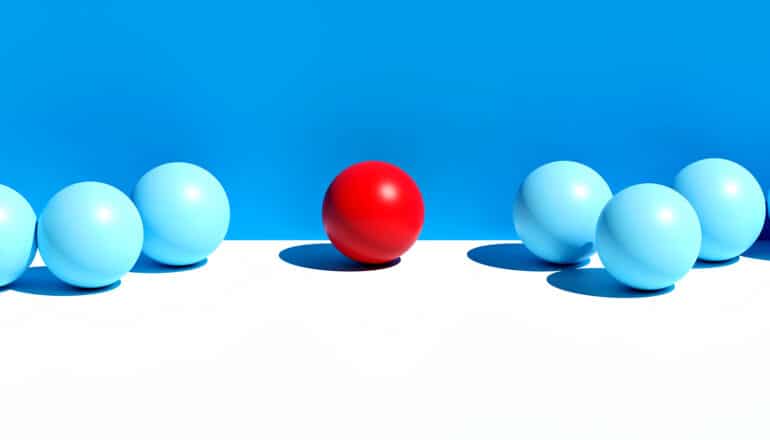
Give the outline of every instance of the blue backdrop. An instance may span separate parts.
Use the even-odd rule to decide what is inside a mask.
[[[767,2],[716,1],[475,1],[395,0],[378,2],[333,0],[229,1],[44,1],[6,1],[0,10],[0,181],[24,193],[38,211],[61,186],[84,179],[108,181],[128,192],[140,175],[154,165],[173,160],[196,161],[216,174],[229,192],[233,213],[229,238],[322,238],[320,207],[326,185],[344,166],[366,159],[388,160],[406,169],[421,186],[427,207],[423,238],[514,238],[511,213],[516,186],[531,169],[550,160],[569,159],[585,162],[603,174],[615,191],[634,183],[653,181],[670,184],[676,171],[690,161],[709,156],[723,156],[744,163],[766,187],[770,186],[770,32]]]

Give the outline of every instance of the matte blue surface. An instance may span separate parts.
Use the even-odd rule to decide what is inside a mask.
[[[756,240],[762,231],[767,211],[764,192],[752,174],[739,164],[722,159],[713,158],[698,161],[689,165],[676,175],[674,188],[687,198],[697,212],[700,222],[703,236],[699,258],[708,261],[723,261],[732,259],[744,253]]]
[[[640,184],[628,188],[616,194],[603,210],[597,226],[596,243],[598,254],[607,271],[619,281],[635,289],[654,290],[668,288],[685,275],[693,266],[697,259],[701,244],[701,227],[695,210],[684,197],[671,188],[656,184]]]
[[[35,235],[37,218],[32,208],[25,198],[13,189],[4,185],[0,185],[0,287],[8,285],[19,278],[27,268],[34,257],[37,248]]]
[[[191,265],[203,260],[218,247],[226,235],[230,219],[230,207],[227,195],[219,181],[207,171],[193,164],[176,162],[164,164],[149,171],[139,180],[132,194],[132,198],[142,218],[144,229],[144,254],[156,261],[168,265]]]
[[[552,263],[565,264],[574,264],[589,258],[595,251],[594,243],[597,223],[600,213],[612,196],[610,188],[601,176],[589,167],[579,163],[567,161],[556,161],[539,167],[526,177],[519,190],[513,212],[515,228],[526,247],[537,256]]]
[[[296,0],[273,1],[27,0],[4,2],[0,19],[0,143],[3,153],[2,182],[19,190],[38,211],[59,188],[81,180],[111,182],[128,194],[144,172],[166,161],[190,161],[210,170],[228,190],[233,210],[229,238],[324,238],[320,214],[324,191],[335,175],[354,162],[369,159],[389,160],[409,172],[421,187],[427,208],[423,238],[514,238],[510,211],[519,183],[534,168],[552,160],[577,160],[597,170],[615,191],[639,182],[673,183],[673,177],[684,165],[705,157],[727,157],[751,169],[766,189],[770,184],[770,52],[770,3],[755,1],[525,1],[483,0],[462,2],[393,0],[388,2]]]
[[[143,237],[142,221],[136,208],[128,196],[112,186],[98,182],[82,182],[68,186],[53,196],[40,215],[37,234],[40,253],[49,270],[59,279],[74,286],[84,288],[101,288],[115,283],[134,266],[141,252]]]

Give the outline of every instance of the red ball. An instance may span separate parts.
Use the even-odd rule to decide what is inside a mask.
[[[333,245],[343,254],[356,261],[367,264],[380,264],[392,261],[399,257],[411,247],[417,239],[424,221],[424,209],[422,197],[418,187],[408,174],[396,166],[381,161],[367,161],[350,166],[337,176],[327,190],[324,200],[322,214],[323,221],[326,232]]]

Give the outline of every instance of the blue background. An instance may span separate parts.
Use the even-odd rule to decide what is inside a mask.
[[[678,169],[699,157],[722,156],[741,162],[770,187],[770,28],[767,24],[770,8],[761,2],[643,1],[405,1],[284,0],[275,2],[195,1],[25,1],[5,2],[0,10],[0,181],[24,193],[37,210],[62,186],[85,178],[109,182],[128,192],[144,171],[165,161],[184,160],[202,164],[220,178],[230,195],[233,213],[229,238],[322,238],[320,206],[326,185],[348,164],[367,159],[388,160],[406,169],[421,186],[427,207],[423,238],[514,238],[511,213],[516,188],[530,169],[555,159],[581,160],[602,173],[615,191],[634,183],[654,181],[670,185]]]

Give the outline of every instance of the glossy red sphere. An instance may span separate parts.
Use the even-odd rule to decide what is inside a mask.
[[[417,239],[423,225],[424,215],[423,201],[418,187],[411,177],[399,168],[388,163],[376,161],[369,161],[353,165],[346,169],[336,177],[329,187],[324,198],[322,217],[326,232],[333,245],[342,253],[353,260],[367,264],[380,264],[392,261],[399,257],[411,247]]]

